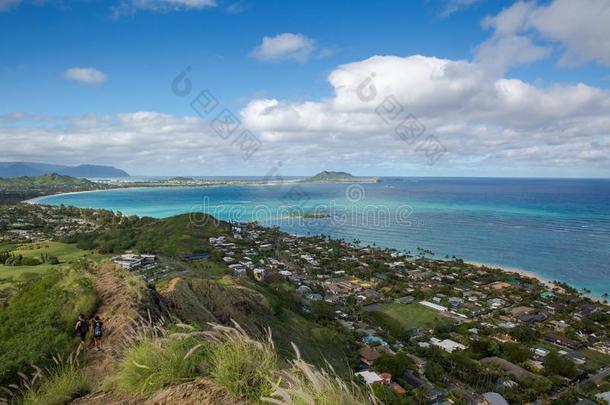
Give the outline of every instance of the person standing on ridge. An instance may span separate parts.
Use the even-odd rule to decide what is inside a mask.
[[[79,350],[80,349],[84,349],[85,347],[85,343],[89,326],[87,319],[86,319],[84,314],[80,314],[77,322],[75,326],[75,330],[79,334],[80,340]]]
[[[95,316],[91,326],[94,343],[94,345],[97,351],[103,350],[102,349],[103,324],[99,316]]]

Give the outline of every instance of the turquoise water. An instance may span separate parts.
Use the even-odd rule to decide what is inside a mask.
[[[247,221],[255,219],[266,225],[275,225],[289,232],[302,235],[323,233],[351,241],[356,239],[364,243],[414,252],[417,247],[432,249],[436,257],[455,256],[468,260],[524,269],[549,279],[561,280],[579,288],[587,287],[597,296],[610,291],[610,180],[556,179],[384,178],[381,183],[356,185],[320,184],[191,188],[155,188],[114,190],[48,197],[40,200],[45,203],[116,210],[129,214],[165,217],[181,213],[206,211],[224,220]],[[289,214],[323,213],[323,218],[308,218]]]

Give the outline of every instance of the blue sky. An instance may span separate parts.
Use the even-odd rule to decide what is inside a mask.
[[[263,174],[276,162],[281,160],[286,174],[304,174],[323,169],[346,169],[361,174],[396,175],[607,176],[609,165],[602,152],[610,149],[608,115],[610,78],[608,48],[610,32],[605,27],[610,8],[608,0],[585,0],[577,13],[566,0],[527,2],[470,0],[372,1],[233,1],[191,0],[37,1],[0,0],[0,139],[5,146],[3,160],[114,164],[136,174]],[[394,96],[443,147],[443,157],[435,160],[397,139],[394,126],[382,125],[372,106],[359,106],[337,93],[339,87],[354,84],[366,76],[362,66],[386,72],[379,87],[383,97]],[[195,91],[207,89],[258,138],[262,147],[247,159],[237,145],[220,137],[189,106],[194,94],[182,99],[171,92],[171,82],[186,65]],[[426,78],[422,86],[409,81],[417,71]],[[329,79],[345,65],[348,77]],[[458,88],[466,90],[452,98],[441,97]],[[531,108],[521,108],[521,101],[535,103]],[[549,106],[539,113],[535,106]]]

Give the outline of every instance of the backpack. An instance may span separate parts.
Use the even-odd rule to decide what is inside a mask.
[[[79,327],[79,331],[84,334],[87,333],[89,327],[88,322],[86,319],[84,319],[80,321]]]
[[[102,322],[100,321],[95,321],[94,324],[93,329],[94,329],[93,333],[94,337],[101,337],[102,335]]]

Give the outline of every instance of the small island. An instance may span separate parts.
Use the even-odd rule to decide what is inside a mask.
[[[309,183],[375,183],[380,180],[376,177],[356,177],[351,174],[346,172],[330,171],[323,171],[313,176],[302,180],[300,182]]]

